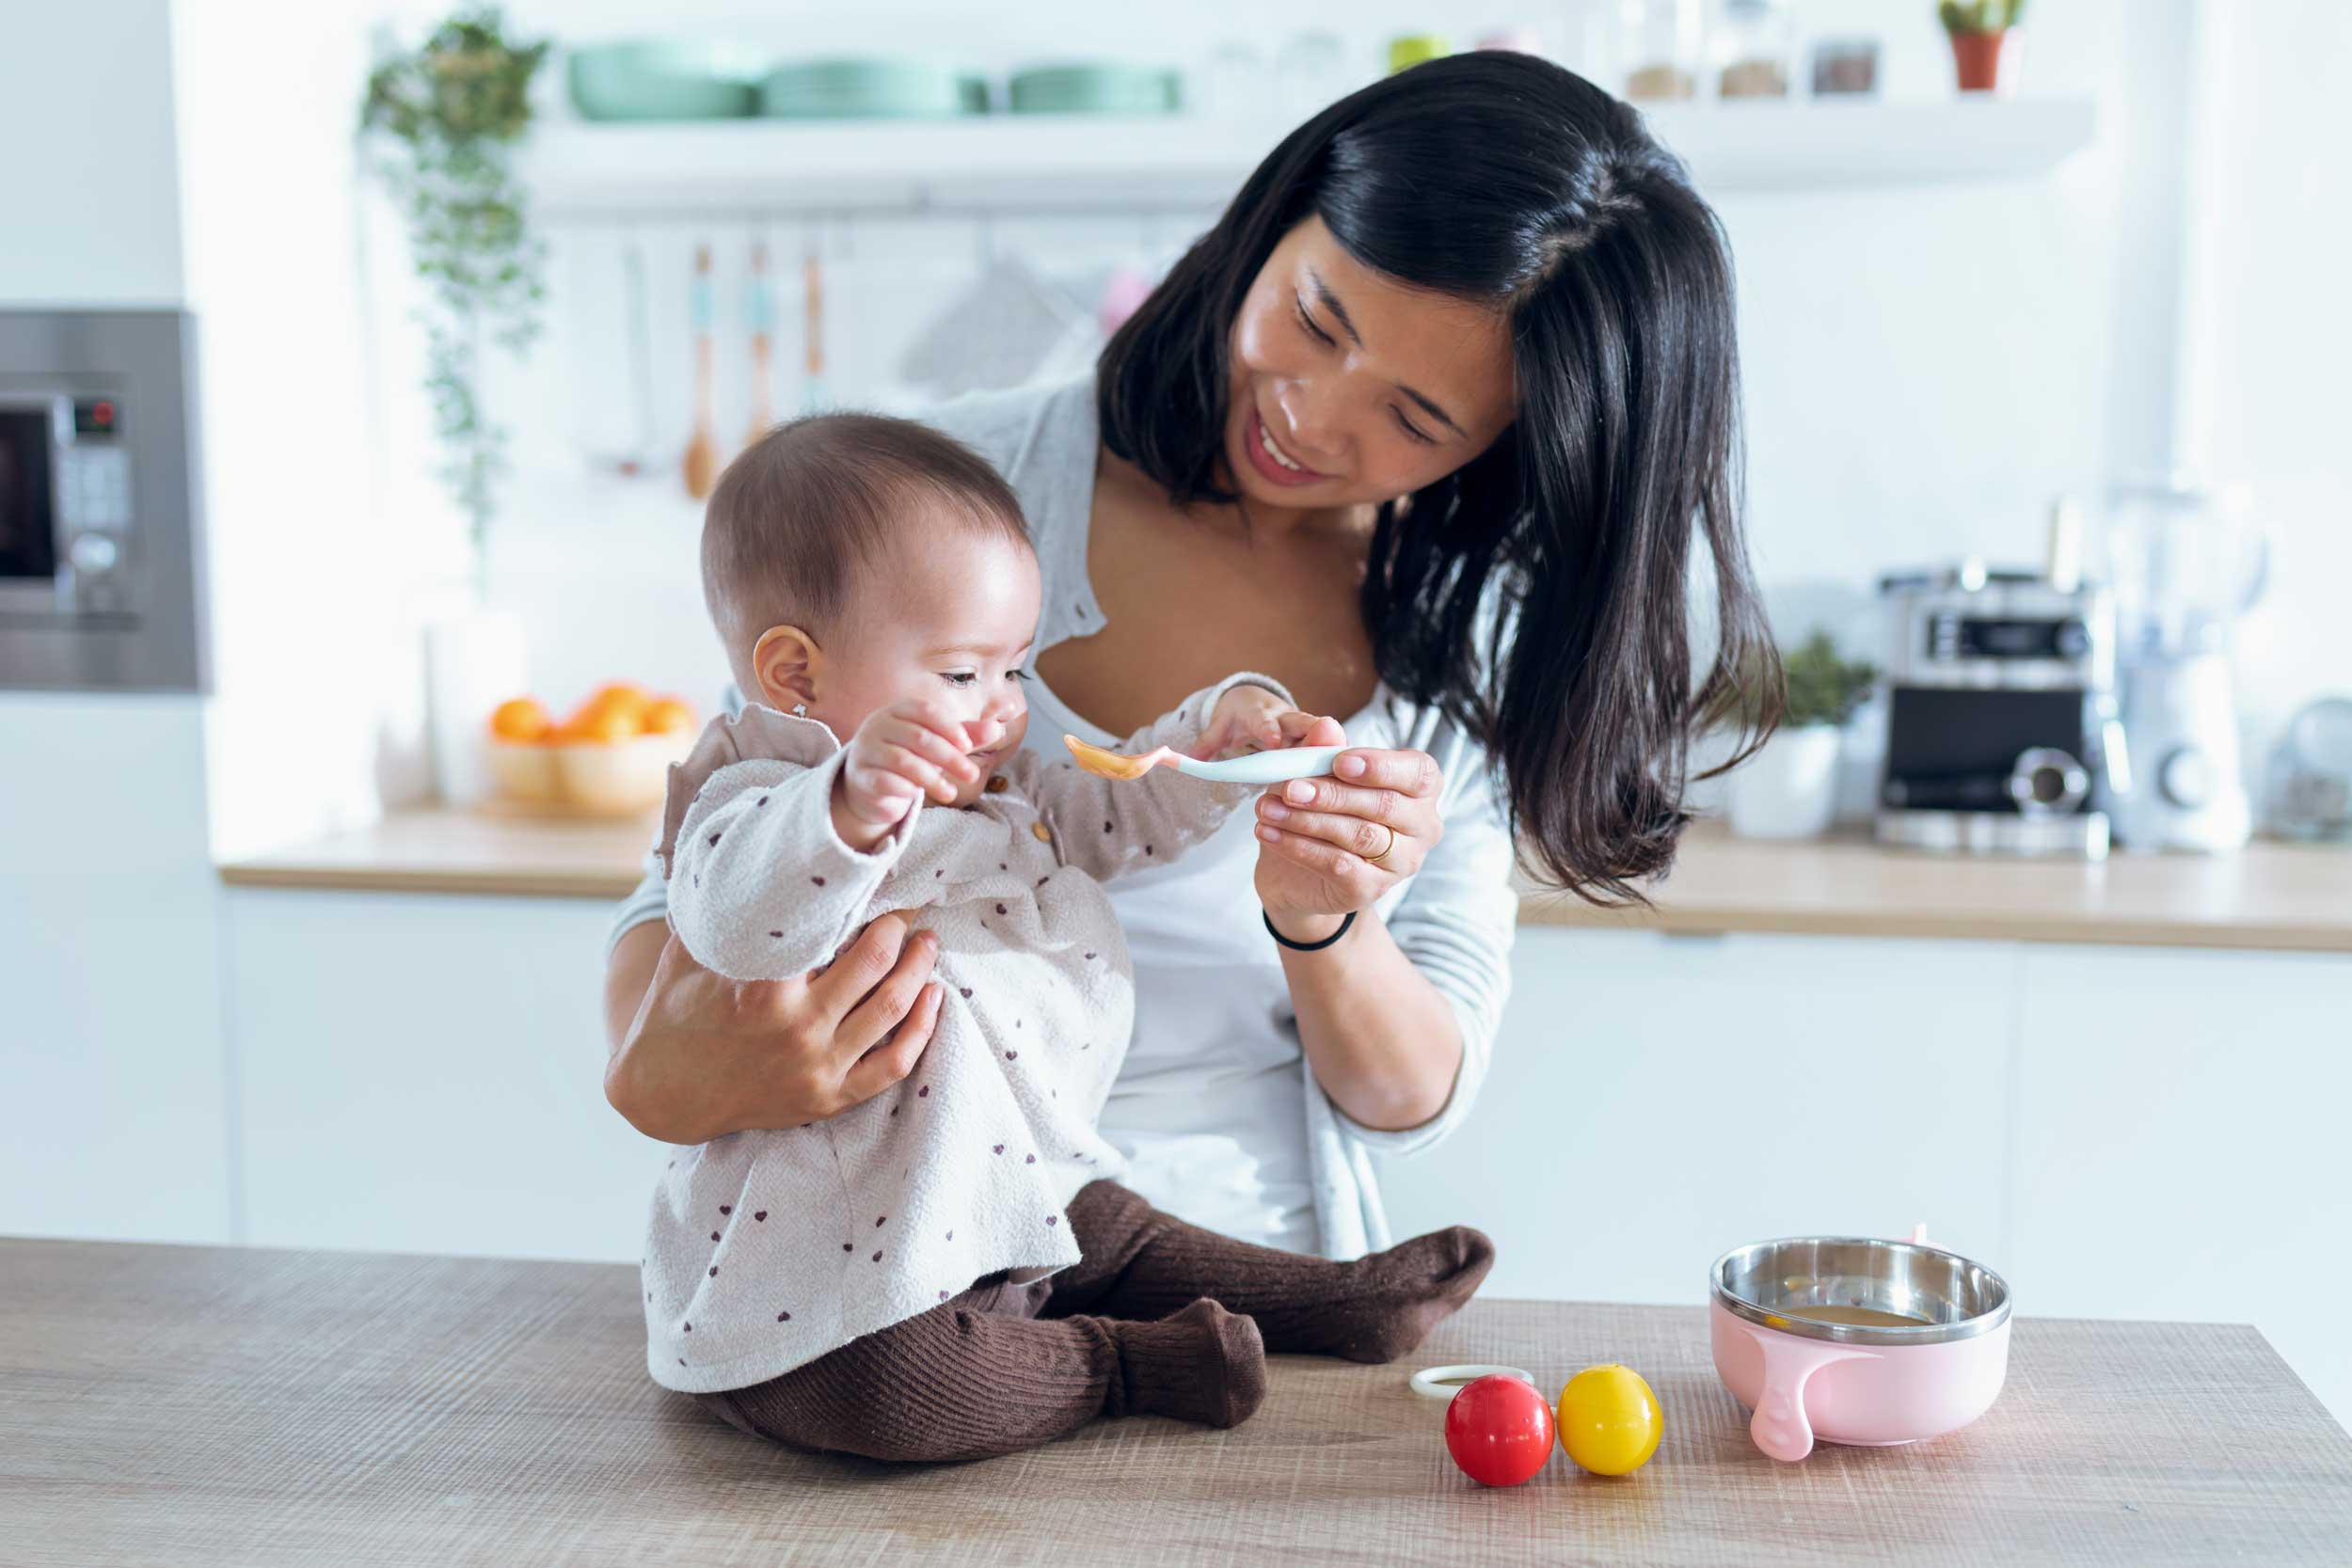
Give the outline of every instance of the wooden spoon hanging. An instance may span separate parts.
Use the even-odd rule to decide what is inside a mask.
[[[748,441],[756,442],[773,423],[771,402],[773,294],[767,274],[768,254],[764,244],[755,244],[752,251],[749,302],[752,373],[751,419]]]
[[[706,499],[713,489],[719,467],[719,453],[715,437],[712,405],[713,349],[712,335],[713,316],[710,249],[707,245],[697,245],[691,300],[692,327],[695,335],[696,413],[692,434],[681,464],[688,494],[696,500]]]

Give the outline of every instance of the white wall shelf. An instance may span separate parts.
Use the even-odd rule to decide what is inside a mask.
[[[540,214],[555,219],[922,212],[1184,211],[1221,204],[1287,127],[1173,118],[999,117],[945,121],[772,122],[751,120],[639,127],[557,122],[539,130],[522,163]],[[2088,98],[1910,103],[1806,102],[1660,107],[1649,118],[1660,137],[1684,156],[1706,191],[1818,188],[2028,176],[2048,169],[2092,140],[2097,108]]]

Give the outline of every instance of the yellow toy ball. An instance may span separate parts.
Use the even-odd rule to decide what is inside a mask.
[[[1556,1427],[1562,1446],[1571,1460],[1587,1471],[1605,1476],[1622,1476],[1637,1470],[1654,1456],[1663,1433],[1662,1409],[1649,1386],[1638,1373],[1620,1364],[1592,1366],[1572,1377],[1563,1388],[1558,1402]]]

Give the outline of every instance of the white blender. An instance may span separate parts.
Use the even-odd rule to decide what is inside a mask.
[[[2134,759],[2134,787],[2109,802],[2116,840],[2130,849],[2218,851],[2244,846],[2250,833],[2251,813],[2243,777],[2231,649],[2231,627],[2265,591],[2268,559],[2268,537],[2249,523],[2243,493],[2203,489],[2179,480],[2120,486],[2107,497],[2108,570],[2117,598],[2122,723]]]

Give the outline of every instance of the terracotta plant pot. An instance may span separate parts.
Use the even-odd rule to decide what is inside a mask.
[[[2000,92],[2014,84],[2003,81],[2010,33],[2006,31],[1952,33],[1948,35],[1955,57],[1959,89],[1963,92]]]

